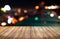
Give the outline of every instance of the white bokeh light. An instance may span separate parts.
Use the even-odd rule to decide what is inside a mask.
[[[50,17],[54,17],[54,14],[52,13],[51,12]]]
[[[8,24],[11,24],[12,20],[12,19],[9,15],[8,17]]]
[[[19,15],[17,14],[19,13],[14,13],[15,16]]]
[[[45,6],[45,9],[58,9],[60,7],[57,5],[53,5],[49,6]]]
[[[60,16],[58,16],[58,19],[60,19]]]
[[[1,25],[4,26],[8,24],[6,22],[2,22]]]
[[[27,13],[29,11],[25,10],[24,9],[24,13]]]
[[[4,8],[4,12],[12,10],[11,9],[11,7],[9,5],[5,5]]]

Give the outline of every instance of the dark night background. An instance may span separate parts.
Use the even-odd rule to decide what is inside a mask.
[[[45,3],[45,5],[57,4],[60,5],[60,1],[58,0],[0,0],[0,7],[4,6],[4,5],[8,4],[12,7],[31,7],[35,5],[37,5],[42,1],[46,2]]]
[[[24,9],[24,8],[29,8],[30,9],[30,8],[33,9],[36,5],[41,6],[42,5],[41,2],[45,2],[45,6],[49,6],[49,5],[57,5],[60,6],[60,0],[0,0],[0,8],[5,6],[5,5],[10,5],[11,6],[11,8],[19,8],[19,7]],[[45,20],[42,20],[43,17],[42,17],[42,14],[41,13],[43,13],[43,12],[41,12],[41,10],[43,11],[43,8],[44,6],[38,9],[38,12],[37,12],[38,14],[35,15],[33,16],[33,15],[30,16],[30,15],[28,15],[29,17],[25,20],[16,24],[16,25],[23,25],[24,24],[24,25],[45,25],[45,24],[43,24],[46,21],[46,24],[49,25],[49,22],[50,24],[56,24],[56,21],[52,21],[51,22],[46,20],[46,19],[50,20],[50,18],[49,18],[50,16],[47,15]],[[56,11],[57,12],[57,15],[60,15],[60,8],[58,10],[56,9],[56,10],[52,10],[52,11]],[[34,20],[35,17],[41,18],[38,21]],[[17,17],[19,18],[18,16],[15,16],[16,19]],[[55,18],[53,18],[53,20],[55,20]],[[46,13],[49,11],[46,12],[45,15],[46,15]],[[30,12],[30,13],[33,13],[33,12]],[[22,12],[23,14],[25,13]],[[41,4],[41,5],[40,4]],[[29,12],[28,12],[29,13]],[[40,14],[41,14],[41,15]],[[51,18],[52,19],[52,18]],[[40,23],[40,24],[39,24]]]

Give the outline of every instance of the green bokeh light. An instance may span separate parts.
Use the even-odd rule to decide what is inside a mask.
[[[37,17],[35,17],[36,22],[38,20],[40,19]]]

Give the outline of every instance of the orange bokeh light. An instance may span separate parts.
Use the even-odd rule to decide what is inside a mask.
[[[12,24],[14,24],[18,22],[17,19],[13,18],[12,20]]]
[[[23,21],[25,18],[24,17],[20,17],[19,20],[19,21]]]
[[[18,8],[17,12],[18,10],[18,13],[21,13],[21,8]]]
[[[39,9],[39,6],[35,6],[35,9]]]
[[[46,3],[43,1],[40,3],[43,5]]]

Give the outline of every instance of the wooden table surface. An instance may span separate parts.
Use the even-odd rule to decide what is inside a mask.
[[[11,26],[1,27],[0,25],[0,39],[60,39],[60,26]]]

